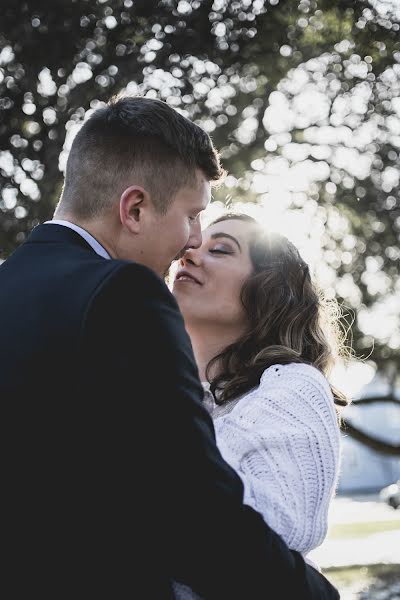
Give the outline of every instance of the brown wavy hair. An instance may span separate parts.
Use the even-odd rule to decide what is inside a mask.
[[[344,343],[345,333],[340,321],[340,309],[336,301],[326,300],[323,294],[312,281],[308,267],[295,246],[283,235],[266,233],[256,220],[245,214],[229,213],[214,220],[211,224],[233,219],[255,224],[249,240],[249,248],[253,271],[243,285],[241,292],[241,302],[246,312],[248,323],[247,331],[236,341],[228,346],[207,364],[206,375],[216,402],[222,404],[248,391],[259,384],[261,376],[265,369],[274,364],[305,363],[314,366],[327,377],[339,356],[348,357],[348,350]],[[349,403],[349,399],[331,385],[337,411]],[[217,373],[214,377],[210,377],[211,370]]]

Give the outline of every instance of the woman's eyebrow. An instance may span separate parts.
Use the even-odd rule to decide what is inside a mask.
[[[241,247],[239,241],[233,236],[229,234],[222,232],[217,232],[209,236],[213,239],[221,238],[222,237],[227,238],[231,240],[236,243],[238,247],[240,252],[241,252]]]

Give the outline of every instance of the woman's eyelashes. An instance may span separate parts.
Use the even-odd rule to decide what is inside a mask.
[[[215,248],[210,248],[209,251],[210,253],[221,254],[233,254],[233,250],[229,248],[223,247],[213,247]]]

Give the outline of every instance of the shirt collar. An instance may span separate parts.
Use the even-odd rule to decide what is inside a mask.
[[[69,228],[73,230],[81,236],[92,248],[98,255],[106,259],[111,259],[111,257],[102,245],[88,232],[84,229],[77,225],[71,222],[64,220],[51,220],[44,223],[45,224],[51,224],[60,225]]]

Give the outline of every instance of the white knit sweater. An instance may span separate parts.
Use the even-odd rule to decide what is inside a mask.
[[[211,411],[215,427],[217,443],[223,457],[238,473],[244,484],[245,502],[257,510],[274,531],[280,534],[290,548],[306,554],[321,544],[327,533],[329,504],[335,492],[338,478],[340,455],[340,433],[331,389],[325,377],[314,367],[304,364],[291,363],[287,365],[273,365],[264,371],[259,386],[237,400],[222,406],[213,406]],[[209,406],[209,397],[206,392],[206,402]]]
[[[257,387],[244,395],[221,406],[216,405],[209,389],[209,384],[203,384],[205,395],[204,401],[213,418],[218,446],[223,457],[236,471],[243,481],[245,503],[256,509],[273,530],[282,536],[288,547],[305,555],[321,544],[327,533],[329,504],[335,493],[338,478],[340,457],[340,436],[332,393],[327,380],[316,368],[303,364],[292,363],[287,365],[274,365],[265,370]],[[190,588],[178,582],[173,582],[175,600],[202,600]]]

